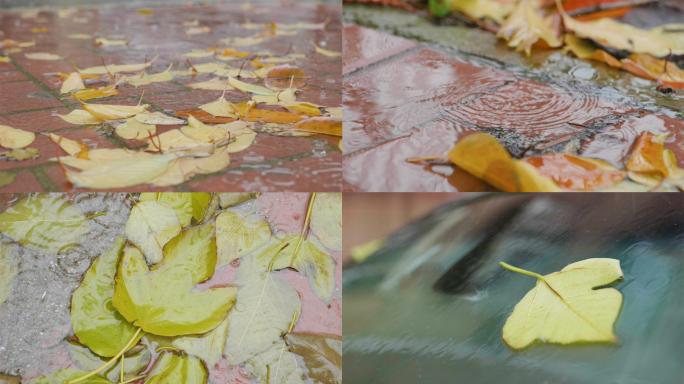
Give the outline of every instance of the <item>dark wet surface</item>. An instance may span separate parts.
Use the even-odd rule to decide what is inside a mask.
[[[576,384],[595,383],[668,384],[679,382],[684,374],[684,367],[680,363],[684,357],[684,299],[680,293],[684,288],[684,236],[681,231],[684,220],[684,200],[677,195],[648,196],[644,194],[490,196],[461,208],[456,204],[410,225],[391,237],[386,247],[363,263],[344,271],[344,339],[345,379],[355,383],[467,382],[472,383],[547,383]],[[611,258],[619,260],[625,278],[614,287],[623,294],[623,305],[614,328],[619,341],[616,345],[595,343],[568,345],[536,344],[519,352],[507,347],[502,339],[502,328],[516,303],[535,285],[534,278],[509,272],[497,265],[500,261],[544,275],[562,269],[566,265],[589,258]]]

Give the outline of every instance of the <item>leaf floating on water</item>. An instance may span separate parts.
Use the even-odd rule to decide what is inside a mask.
[[[88,372],[67,368],[65,368],[51,374],[38,377],[28,382],[28,384],[60,384],[67,381],[78,379],[88,374]],[[112,384],[110,381],[102,377],[96,375],[78,382],[81,384]]]
[[[503,268],[538,278],[536,284],[515,307],[503,328],[503,340],[514,349],[523,349],[538,340],[551,343],[567,344],[579,342],[616,342],[617,339],[612,330],[622,305],[622,294],[614,288],[594,289],[612,283],[623,277],[619,260],[603,258],[588,259],[568,265],[559,272],[543,276],[501,263]]]
[[[39,253],[56,254],[66,253],[81,243],[85,235],[89,230],[89,222],[80,210],[73,206],[72,202],[64,198],[46,194],[32,195],[21,200],[7,209],[4,213],[0,214],[0,231],[21,245]]]
[[[95,125],[99,124],[103,121],[95,117],[88,112],[84,110],[72,110],[69,114],[65,115],[57,115],[65,121],[71,124],[82,125]]]
[[[169,205],[177,214],[179,222],[182,227],[189,226],[193,218],[197,222],[202,218],[209,204],[211,197],[211,193],[142,193],[140,196],[140,201],[156,201]]]
[[[207,384],[208,374],[207,368],[203,362],[195,356],[182,354],[177,354],[164,349],[145,380],[145,384],[168,384],[172,383],[195,384]]]
[[[268,222],[258,215],[251,212],[223,211],[216,219],[216,236],[218,255],[218,261],[217,266],[220,267],[240,258],[267,243],[271,236],[271,231]]]
[[[18,273],[16,257],[16,249],[14,245],[5,243],[0,245],[0,306],[8,299],[12,289],[12,285]]]
[[[256,198],[256,193],[219,193],[219,203],[222,208],[228,208]]]
[[[235,310],[231,314],[228,335],[224,352],[228,361],[229,366],[237,365],[261,353],[269,350],[274,344],[280,340],[281,335],[288,331],[295,315],[301,314],[301,304],[299,295],[282,276],[268,271],[255,265],[253,256],[242,257],[235,283],[239,285]]]
[[[300,383],[304,384],[302,369],[298,365],[297,357],[291,352],[283,341],[279,340],[269,349],[247,360],[245,364],[245,370],[253,376],[255,376],[262,382],[296,384]]]
[[[322,244],[329,249],[333,251],[342,251],[342,197],[340,193],[319,193],[314,201],[312,210],[310,228]]]
[[[315,134],[325,134],[342,137],[342,120],[338,118],[322,117],[314,117],[301,121],[294,125],[292,129],[297,131],[308,132]]]
[[[86,89],[85,85],[81,76],[78,72],[75,72],[70,74],[68,78],[64,81],[60,90],[60,94],[70,93],[76,90]]]
[[[287,268],[293,268],[307,276],[310,288],[319,299],[328,305],[332,298],[335,282],[335,263],[331,255],[326,252],[323,247],[314,243],[312,236],[305,240],[299,235],[289,235],[282,239],[273,239],[270,244],[263,248],[255,258],[256,264],[263,270],[267,270],[270,264],[273,270],[279,270]],[[297,246],[301,239],[299,249]]]
[[[24,55],[27,57],[26,58],[33,60],[53,61],[62,59],[62,57],[58,55],[54,54],[46,53],[28,53]]]
[[[318,46],[312,42],[309,43],[314,47],[314,48],[316,52],[325,56],[332,57],[337,57],[341,56],[341,52],[337,52],[324,49]]]
[[[150,182],[165,172],[171,161],[177,158],[174,154],[163,155],[144,157],[137,156],[115,160],[98,164],[87,170],[79,173],[67,170],[66,175],[67,179],[76,186],[86,188],[99,189],[123,188],[131,186]]]
[[[0,125],[0,146],[10,149],[18,149],[23,148],[31,144],[35,139],[35,133],[18,129],[3,125]]]
[[[321,334],[301,333],[288,333],[284,338],[292,353],[299,355],[304,361],[307,371],[306,376],[310,378],[315,382],[322,383],[338,384],[342,383],[342,338],[338,336]]]
[[[538,14],[538,2],[531,3],[530,0],[521,0],[513,11],[501,26],[496,36],[508,40],[508,47],[517,48],[516,51],[524,51],[529,56],[533,45],[541,39],[545,42],[548,47],[560,47],[562,43],[544,21]]]
[[[79,368],[88,371],[95,371],[111,359],[99,356],[77,341],[69,340],[67,343],[67,351],[71,360]],[[126,380],[134,378],[148,366],[151,358],[151,353],[147,347],[143,346],[138,350],[138,348],[132,349],[125,355],[124,370],[124,379]],[[106,369],[98,373],[98,377],[103,377],[115,383],[120,378],[121,368],[121,360],[119,359],[113,364]],[[55,382],[55,384],[63,384],[60,382]],[[125,344],[120,347],[125,347]]]
[[[96,354],[105,357],[111,357],[116,355],[125,347],[138,329],[129,323],[114,309],[111,303],[114,292],[114,278],[121,253],[125,245],[125,241],[122,236],[118,236],[110,249],[93,262],[86,274],[80,287],[73,294],[71,304],[71,320],[73,329],[80,342],[86,346]],[[102,363],[95,367],[79,366],[84,369],[97,369]],[[142,332],[134,342],[134,344],[143,336]]]
[[[140,252],[135,247],[126,249],[116,277],[116,284],[113,302],[115,308],[130,322],[147,332],[162,336],[175,336],[206,333],[214,329],[224,320],[235,301],[236,289],[231,287],[223,288],[215,288],[200,292],[192,288],[197,284],[210,278],[214,274],[216,262],[216,248],[213,224],[208,223],[201,226],[193,227],[183,232],[171,240],[164,248],[164,256],[161,262],[151,271],[144,261]]]
[[[217,362],[221,359],[227,335],[230,316],[228,316],[220,325],[213,330],[205,334],[188,336],[178,338],[174,339],[171,345],[184,351],[200,358],[210,367],[215,366]]]
[[[626,172],[617,170],[610,164],[594,159],[574,156],[566,154],[550,154],[548,155],[530,157],[523,160],[536,168],[541,175],[552,179],[560,186],[569,190],[590,190],[610,187],[615,185],[622,181],[626,176]]]
[[[152,200],[154,201],[142,201],[133,207],[126,225],[126,235],[129,241],[138,247],[145,256],[149,264],[156,264],[162,261],[163,255],[163,248],[170,240],[180,233],[181,227],[178,216],[172,207],[164,203]]]

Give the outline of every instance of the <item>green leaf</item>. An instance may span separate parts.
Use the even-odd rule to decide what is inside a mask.
[[[11,184],[15,179],[15,174],[8,172],[0,172],[0,187],[2,187]],[[16,151],[16,148],[15,150],[12,151]]]
[[[338,383],[342,383],[342,338],[338,336],[321,334],[299,333],[289,333],[283,337],[290,348],[290,351],[302,357],[306,367],[306,376],[312,379],[314,383],[324,383],[329,384]]]
[[[283,277],[275,273],[270,273],[254,264],[254,256],[247,256],[241,260],[236,281],[239,286],[237,297],[237,304],[231,315],[227,340],[224,352],[230,366],[236,365],[258,354],[266,351],[288,331],[295,315],[301,314],[301,302],[298,294]]]
[[[263,218],[251,212],[241,212],[225,211],[218,216],[216,220],[216,234],[218,254],[218,268],[249,253],[265,244],[271,238],[271,232],[269,224]]]
[[[318,193],[315,199],[312,210],[310,228],[322,244],[329,249],[333,251],[342,251],[342,197],[341,193]]]
[[[287,345],[280,339],[266,351],[255,356],[246,361],[245,368],[251,375],[256,376],[264,383],[279,384],[291,384],[304,383],[303,378],[302,370],[298,365],[295,354],[291,353],[288,349]]]
[[[157,360],[152,370],[144,382],[146,384],[168,384],[172,383],[193,384],[206,384],[208,377],[208,370],[204,363],[196,357],[191,355],[179,354],[167,351],[163,351]]]
[[[225,318],[235,299],[236,289],[231,287],[223,288],[216,288],[201,292],[194,289],[194,285],[211,277],[214,273],[216,262],[216,250],[213,224],[209,223],[185,230],[164,247],[164,259],[150,271],[139,252],[136,248],[125,248],[123,259],[119,265],[113,301],[114,307],[131,323],[147,332],[164,336],[174,336],[206,333],[217,327]]]
[[[170,343],[175,348],[181,349],[191,354],[201,358],[209,367],[213,366],[219,361],[222,356],[227,336],[230,316],[228,316],[220,325],[213,330],[203,335],[196,335],[181,337],[177,338]]]
[[[89,229],[89,224],[82,212],[73,206],[72,202],[61,195],[57,196],[48,194],[35,194],[19,201],[0,215],[0,231],[23,246],[40,253],[59,254],[68,252],[80,243]]]
[[[80,368],[88,372],[97,370],[111,359],[96,355],[89,349],[85,346],[75,341],[68,341],[67,349],[70,359]],[[141,372],[146,369],[149,364],[151,356],[149,349],[144,345],[139,348],[134,347],[134,353],[128,353],[125,355],[124,370],[124,379],[130,379],[136,377]],[[111,381],[115,382],[120,378],[121,364],[121,359],[118,359],[116,364],[113,364],[105,370],[98,373],[99,376],[107,378]]]
[[[450,10],[449,5],[451,1],[449,0],[429,0],[429,9],[430,13],[437,17],[443,17],[448,14]]]
[[[516,306],[503,327],[503,340],[514,349],[522,349],[537,340],[552,343],[566,344],[578,342],[616,342],[617,339],[612,330],[622,305],[622,294],[614,288],[594,289],[614,282],[623,276],[618,260],[604,258],[588,259],[568,265],[559,272],[543,276],[501,263],[502,267],[519,273],[537,278],[536,285]]]
[[[306,275],[308,279],[309,285],[315,295],[327,304],[329,304],[335,287],[335,263],[331,255],[321,249],[310,236],[308,240],[303,241],[294,258],[293,257],[294,252],[302,235],[288,235],[284,239],[280,240],[275,239],[268,245],[264,247],[256,257],[256,263],[262,270],[266,270],[271,262],[275,258],[272,269],[277,270],[288,268],[293,268]]]
[[[0,244],[0,306],[7,300],[11,292],[13,282],[17,275],[17,265],[15,260],[16,254],[16,247],[12,244]]]
[[[42,376],[29,381],[28,384],[61,384],[65,381],[76,379],[88,374],[87,372],[71,369],[62,369],[49,375]],[[95,375],[79,382],[79,384],[113,384],[110,381],[102,377]]]
[[[256,193],[220,193],[218,194],[220,201],[220,205],[222,208],[226,208],[234,206],[242,203],[256,197]]]
[[[86,273],[82,284],[74,293],[72,297],[71,314],[72,326],[79,341],[85,345],[98,355],[108,357],[114,356],[122,350],[138,329],[126,321],[115,309],[112,304],[112,299],[114,292],[114,278],[122,249],[124,248],[125,242],[122,236],[118,236],[111,248],[94,262]],[[135,343],[142,337],[144,333],[141,333]]]
[[[177,215],[181,226],[184,227],[190,225],[192,217],[198,222],[202,217],[209,203],[211,197],[211,193],[141,193],[140,197],[140,201],[158,201],[167,204],[173,208]]]
[[[163,254],[162,249],[166,243],[180,232],[181,228],[176,212],[167,204],[155,201],[147,201],[136,203],[132,210],[126,226],[126,235],[129,241],[138,247],[143,253],[150,264],[154,264],[158,263],[162,260]]]

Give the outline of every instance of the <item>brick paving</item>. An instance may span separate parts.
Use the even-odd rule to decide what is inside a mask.
[[[296,35],[265,39],[259,46],[235,47],[241,51],[267,51],[277,55],[284,55],[290,48],[307,56],[290,64],[298,66],[310,75],[303,85],[297,99],[331,107],[340,107],[342,103],[342,58],[315,54],[309,40],[331,51],[342,51],[341,5],[320,5],[280,2],[271,4],[257,4],[250,10],[238,5],[201,6],[180,8],[154,8],[154,15],[143,15],[132,9],[102,9],[80,10],[67,18],[59,18],[55,12],[42,12],[37,19],[22,19],[16,12],[0,12],[0,40],[36,41],[36,45],[11,54],[12,63],[0,63],[0,125],[7,125],[36,133],[36,140],[30,147],[40,149],[40,158],[23,161],[0,160],[0,170],[14,173],[17,179],[0,192],[76,191],[65,178],[59,165],[46,160],[57,155],[57,147],[44,133],[51,132],[86,143],[90,148],[140,148],[141,143],[98,132],[93,127],[69,125],[57,116],[81,107],[74,99],[62,100],[58,92],[62,82],[55,73],[73,73],[72,60],[80,68],[109,64],[136,64],[160,55],[147,72],[151,74],[166,70],[170,63],[174,63],[173,70],[184,70],[188,68],[182,55],[192,50],[227,46],[219,41],[225,37],[250,36],[263,30],[244,30],[241,25],[249,21],[256,24],[276,22],[285,24],[329,22],[323,30],[298,30]],[[175,187],[159,188],[143,185],[126,188],[126,191],[314,191],[339,191],[342,187],[342,154],[337,145],[337,141],[323,135],[307,137],[282,137],[259,132],[251,148],[231,155],[231,166],[216,174],[199,176]],[[144,103],[150,104],[149,111],[159,111],[172,115],[174,110],[194,108],[217,99],[222,92],[187,88],[186,84],[214,79],[209,73],[193,76],[176,76],[171,82],[155,83],[137,88],[128,84],[118,87],[120,95],[88,101],[92,103],[132,105],[137,102],[145,89]],[[77,33],[102,37],[122,35],[131,40],[128,46],[98,46],[93,39],[84,40],[68,39],[68,35]],[[200,25],[212,28],[212,34],[186,35],[182,22],[199,20]],[[28,60],[25,53],[46,52],[60,55],[64,59],[56,61]],[[233,103],[248,99],[248,95],[238,91],[228,91],[225,98]],[[215,61],[210,57],[189,59],[195,64]],[[31,33],[31,27],[48,27],[49,33]],[[180,126],[157,126],[160,133]],[[89,19],[87,23],[76,23],[73,18]],[[229,66],[239,66],[242,61],[232,61]]]
[[[582,85],[543,81],[524,77],[503,68],[495,68],[479,60],[441,50],[435,47],[364,27],[344,23],[344,191],[486,191],[492,188],[452,165],[407,163],[406,158],[444,155],[461,138],[478,130],[494,134],[515,157],[537,152],[548,144],[561,143],[548,148],[559,152],[572,139],[579,140],[579,154],[601,159],[621,168],[634,139],[643,131],[655,133],[672,132],[665,146],[674,152],[681,163],[684,158],[684,120],[642,110],[636,110],[613,99],[583,91]]]

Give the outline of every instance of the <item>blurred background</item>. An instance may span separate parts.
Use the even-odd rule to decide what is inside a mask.
[[[410,222],[426,215],[441,205],[460,199],[470,194],[464,193],[345,193],[343,199],[343,222],[345,223],[343,241],[343,264],[352,261],[351,249],[389,235]]]
[[[47,5],[51,6],[70,7],[84,7],[101,6],[121,8],[134,8],[144,6],[148,7],[167,6],[182,6],[188,4],[220,4],[241,3],[268,3],[268,0],[203,0],[199,1],[177,0],[0,0],[0,5],[2,8],[17,7],[31,7]],[[289,0],[293,2],[320,3],[333,3],[338,0]]]

